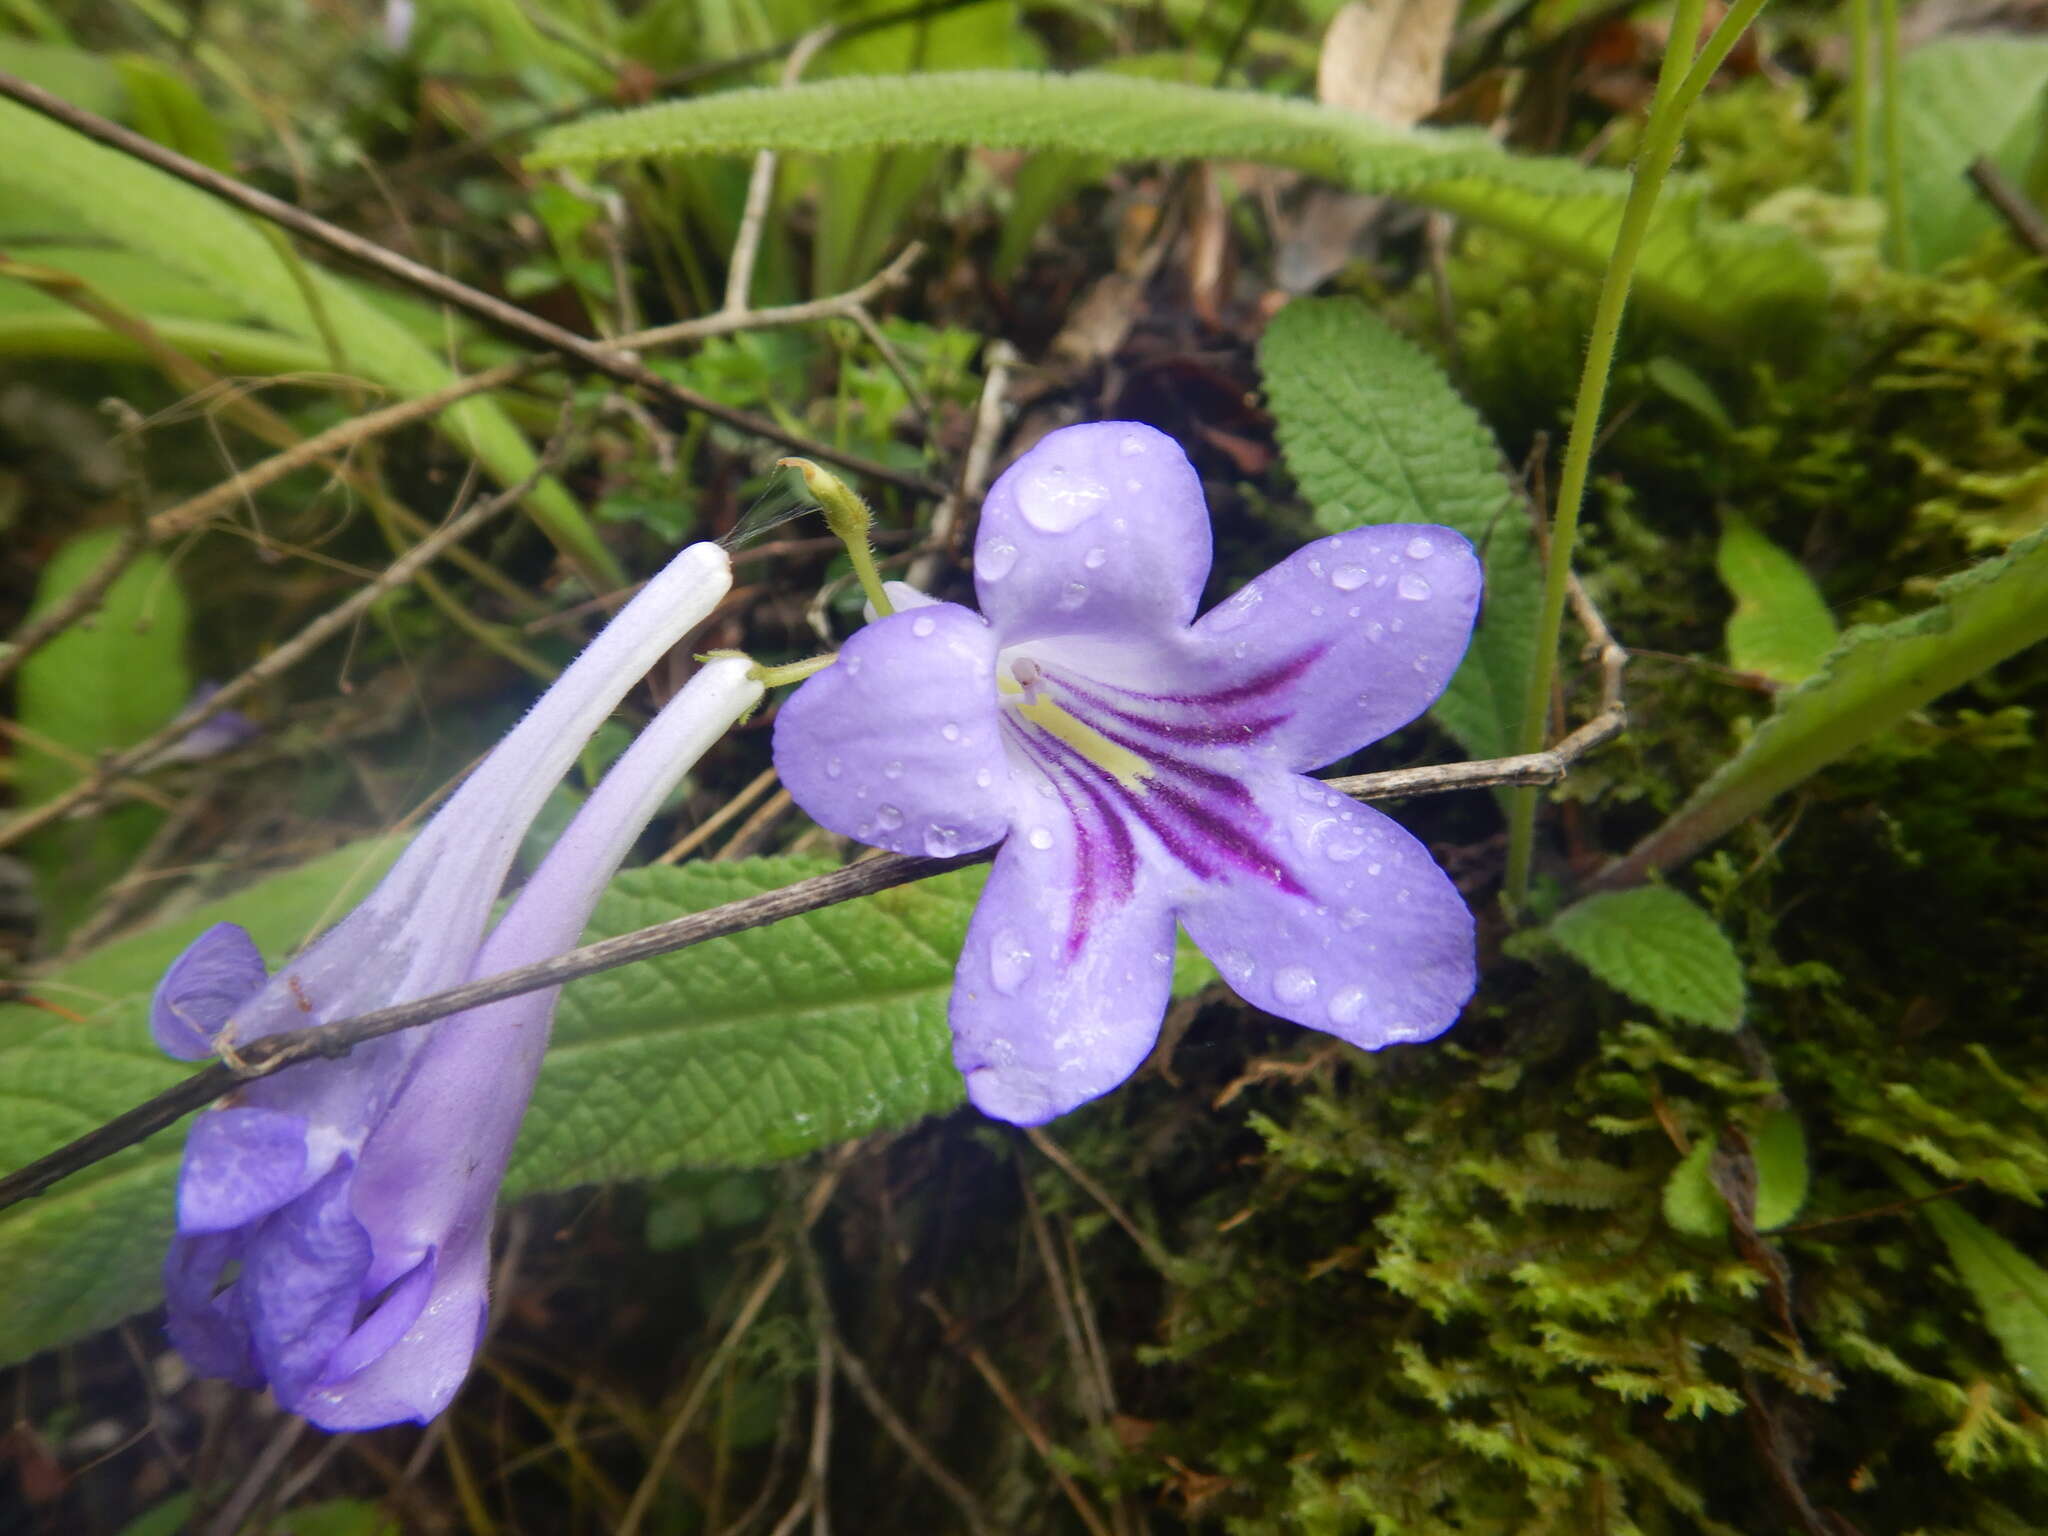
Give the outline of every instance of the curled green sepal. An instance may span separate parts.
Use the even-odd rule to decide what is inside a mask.
[[[778,466],[799,470],[810,494],[818,500],[830,530],[847,548],[857,578],[877,617],[888,617],[894,612],[875,562],[869,538],[872,516],[862,499],[837,476],[807,458],[791,457],[778,460]]]

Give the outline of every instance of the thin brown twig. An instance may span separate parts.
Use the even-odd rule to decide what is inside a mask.
[[[1987,156],[1979,156],[1968,166],[1968,174],[1983,196],[2002,217],[2016,238],[2037,256],[2048,257],[2048,219],[2022,188],[2008,176]]]
[[[944,487],[928,479],[790,432],[771,419],[731,407],[654,372],[635,358],[550,322],[192,160],[2,70],[0,94],[83,135],[476,318],[493,329],[568,357],[591,371],[643,389],[672,406],[702,414],[760,438],[922,495],[944,495]]]
[[[993,848],[948,860],[885,854],[772,891],[581,947],[565,954],[439,993],[324,1025],[271,1035],[241,1048],[235,1066],[218,1061],[85,1135],[0,1180],[1,1210],[141,1140],[231,1091],[237,1084],[279,1071],[299,1061],[346,1056],[356,1045],[495,1001],[536,991],[993,859]],[[1332,788],[1368,801],[1478,787],[1555,783],[1574,761],[1620,732],[1624,722],[1619,710],[1602,713],[1549,751],[1512,758],[1399,770],[1325,781]]]
[[[763,149],[755,156],[743,209],[728,267],[727,284],[721,313],[741,313],[749,307],[752,282],[780,159],[773,149]],[[779,78],[782,88],[795,86],[809,62],[835,35],[837,28],[828,22],[804,34],[789,51]]]
[[[999,339],[991,343],[985,355],[984,379],[969,445],[956,487],[935,507],[924,553],[916,557],[904,578],[915,588],[929,590],[943,560],[952,555],[961,515],[968,504],[978,501],[988,481],[996,442],[1004,422],[1010,372],[1018,363],[1018,354],[1008,342]]]
[[[651,863],[659,866],[672,865],[679,862],[745,811],[776,783],[777,771],[772,766],[760,773],[716,811],[680,838]]]
[[[1163,1274],[1171,1272],[1172,1257],[1150,1234],[1146,1233],[1112,1196],[1087,1171],[1083,1169],[1040,1127],[1029,1127],[1026,1134],[1032,1145],[1102,1208],[1113,1221],[1126,1232],[1151,1264]]]
[[[145,525],[137,518],[125,527],[121,538],[84,580],[43,612],[28,618],[0,650],[0,683],[6,682],[28,657],[54,637],[95,610],[116,580],[141,553],[147,544]]]

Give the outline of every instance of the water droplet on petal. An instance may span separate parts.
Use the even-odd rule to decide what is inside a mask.
[[[1070,581],[1063,586],[1057,605],[1062,611],[1074,611],[1085,603],[1089,594],[1089,589],[1086,584],[1078,581]]]
[[[1381,641],[1385,633],[1384,626],[1375,620],[1367,624],[1366,633],[1369,641],[1376,644]]]
[[[884,803],[877,807],[877,821],[884,830],[895,830],[903,826],[904,814],[899,808],[891,804]]]
[[[962,839],[958,828],[932,825],[925,830],[923,841],[926,852],[930,857],[941,858],[951,857],[959,852]]]
[[[1366,871],[1369,876],[1377,876],[1383,871],[1383,865],[1379,862],[1375,861],[1370,863],[1366,866]]]
[[[828,759],[826,766],[827,778],[836,779],[840,778],[843,772],[843,764],[839,757],[835,756]]]
[[[1287,966],[1277,972],[1274,978],[1274,990],[1277,997],[1285,1003],[1298,1004],[1314,996],[1318,985],[1316,977],[1307,968],[1299,966]]]
[[[1022,935],[1013,930],[1003,930],[996,935],[990,950],[991,978],[997,989],[1007,995],[1014,995],[1033,967],[1033,953]]]
[[[959,726],[952,722],[948,722],[941,726],[941,735],[947,742],[956,742],[960,739],[961,733]]]
[[[1259,588],[1248,586],[1215,610],[1205,623],[1213,631],[1229,631],[1245,623],[1262,600],[1263,594]]]
[[[1334,862],[1349,862],[1359,857],[1364,851],[1364,844],[1360,842],[1351,842],[1337,841],[1330,844],[1325,851],[1328,858]]]
[[[1060,465],[1024,478],[1017,487],[1016,496],[1019,508],[1026,521],[1042,532],[1056,534],[1067,532],[1093,517],[1107,501],[1110,493],[1105,486],[1088,476],[1075,474]]]
[[[1351,591],[1361,587],[1369,578],[1369,573],[1364,567],[1354,564],[1346,564],[1337,568],[1331,575],[1331,583],[1340,590]]]
[[[1018,556],[1017,547],[1005,540],[996,539],[990,542],[984,547],[977,547],[974,565],[976,574],[990,581],[1002,580],[1014,567]]]
[[[1049,850],[1053,846],[1054,836],[1048,828],[1041,826],[1032,829],[1028,835],[1027,840],[1032,848],[1041,851]]]
[[[1083,562],[1085,567],[1092,570],[1101,568],[1106,562],[1109,554],[1105,548],[1098,546],[1090,549],[1086,552]]]
[[[913,635],[919,638],[925,638],[933,634],[936,628],[936,623],[934,619],[928,616],[921,616],[913,621],[912,628]]]
[[[1402,574],[1397,584],[1397,592],[1401,598],[1413,601],[1427,600],[1432,594],[1432,589],[1429,583],[1419,575],[1410,572]]]
[[[1140,456],[1148,450],[1146,440],[1138,434],[1126,434],[1119,441],[1118,448],[1121,455],[1128,456]]]
[[[858,655],[842,656],[839,664],[849,676],[856,675],[860,672],[864,660]]]
[[[884,767],[884,775],[891,780],[901,779],[904,771],[904,766],[900,760],[891,760]]]
[[[1329,1015],[1334,1024],[1349,1025],[1356,1023],[1365,1011],[1367,996],[1363,989],[1355,986],[1349,986],[1338,991],[1331,999],[1328,1006]]]
[[[1224,952],[1218,959],[1223,972],[1234,980],[1240,982],[1247,981],[1255,972],[1255,965],[1251,957],[1242,950],[1232,949]]]
[[[1338,921],[1340,927],[1347,931],[1354,931],[1368,921],[1368,914],[1362,909],[1354,907],[1347,909],[1339,915]]]
[[[1419,536],[1410,540],[1406,548],[1406,552],[1410,558],[1418,560],[1425,559],[1431,556],[1434,551],[1434,545],[1426,538]]]
[[[989,788],[993,781],[992,771],[987,768],[982,768],[975,774],[975,783],[978,788]]]

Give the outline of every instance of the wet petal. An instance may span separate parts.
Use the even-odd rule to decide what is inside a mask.
[[[1121,632],[1184,626],[1192,619],[1211,563],[1211,526],[1199,478],[1176,442],[1151,427],[1131,422],[1102,422],[1069,427],[1049,434],[1001,475],[983,502],[973,568],[981,610],[1007,644],[1044,635]]]
[[[398,1343],[418,1319],[432,1292],[437,1258],[432,1250],[392,1285],[369,1316],[336,1348],[323,1367],[322,1385],[341,1382],[360,1371]]]
[[[487,1313],[488,1239],[463,1244],[457,1251],[436,1255],[430,1296],[402,1335],[351,1376],[317,1382],[293,1406],[312,1423],[333,1431],[368,1429],[407,1420],[426,1422],[445,1410],[459,1391],[481,1339]]]
[[[811,678],[783,705],[774,727],[774,762],[786,788],[811,817],[835,832],[902,853],[943,856],[984,848],[1007,832],[1013,795],[997,721],[994,635],[976,615],[955,604],[936,604],[875,622],[849,638],[836,664]]]
[[[178,1192],[178,1229],[185,1235],[225,1231],[261,1219],[304,1192],[323,1170],[308,1168],[307,1121],[297,1114],[262,1107],[242,1106],[205,1111],[194,1120],[185,1147]]]
[[[1163,689],[1191,707],[1205,707],[1215,719],[1286,717],[1262,731],[1259,752],[1273,767],[1297,771],[1330,763],[1412,721],[1443,692],[1465,654],[1479,599],[1483,576],[1472,546],[1453,530],[1430,525],[1395,524],[1355,530],[1316,541],[1258,577],[1201,618],[1173,685]]]
[[[1182,902],[1180,920],[1239,996],[1269,1012],[1368,1049],[1434,1037],[1453,1022],[1477,985],[1473,919],[1461,896],[1421,844],[1392,820],[1304,778],[1276,775],[1249,786],[1266,825],[1262,841],[1284,861],[1294,892],[1268,880],[1234,874],[1199,888]]]
[[[349,1208],[350,1166],[339,1164],[302,1197],[266,1220],[250,1239],[239,1281],[258,1359],[279,1402],[296,1411],[299,1396],[323,1375],[330,1357],[355,1329],[371,1254],[371,1239]]]
[[[152,998],[150,1021],[153,1038],[160,1049],[178,1059],[197,1060],[213,1055],[213,1040],[234,1010],[260,992],[269,977],[265,963],[246,930],[236,924],[223,921],[200,934],[166,971]]]
[[[1081,807],[1078,821],[1055,817],[1012,838],[999,855],[966,935],[949,1012],[956,1060],[976,1106],[992,1117],[1026,1125],[1042,1123],[1116,1087],[1141,1065],[1155,1041],[1169,995],[1175,927],[1163,900],[1145,887],[1128,841],[1118,841],[1112,823]]]

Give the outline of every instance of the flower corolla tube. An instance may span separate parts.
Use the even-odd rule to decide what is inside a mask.
[[[1415,719],[1447,686],[1469,642],[1483,575],[1465,538],[1441,526],[1381,524],[1312,542],[1196,620],[1211,557],[1210,523],[1198,477],[1174,441],[1142,424],[1106,421],[1052,432],[999,477],[984,503],[973,563],[980,613],[891,584],[897,613],[870,623],[782,706],[774,736],[775,766],[795,801],[827,829],[902,853],[947,857],[1004,842],[966,935],[949,1009],[956,1061],[979,1109],[1012,1123],[1039,1124],[1117,1086],[1152,1049],[1169,995],[1177,921],[1247,1002],[1367,1049],[1433,1037],[1453,1022],[1476,985],[1473,921],[1464,901],[1421,844],[1391,820],[1303,776]]]
[[[177,1230],[165,1267],[171,1339],[199,1373],[272,1389],[280,1404],[329,1429],[358,1429],[439,1414],[464,1379],[485,1325],[492,1209],[545,1048],[556,992],[533,992],[363,1044],[342,1060],[308,1062],[248,1083],[192,1123],[178,1187]],[[152,1029],[162,1049],[192,1060],[278,1032],[345,1018],[549,957],[574,946],[603,888],[675,783],[762,693],[744,657],[705,664],[615,763],[487,936],[490,913],[526,830],[584,745],[627,692],[730,588],[730,561],[716,545],[687,548],[612,621],[466,780],[356,910],[271,977],[246,932],[229,923],[207,930],[167,971],[152,1002]]]

